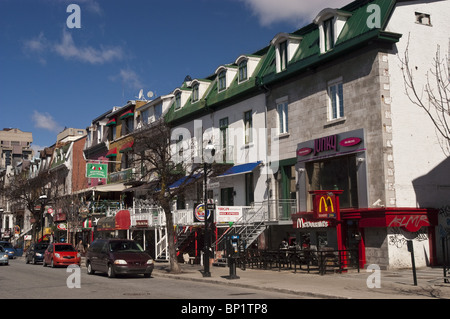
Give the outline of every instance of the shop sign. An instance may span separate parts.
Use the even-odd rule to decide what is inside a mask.
[[[136,220],[136,227],[148,227],[148,220]]]
[[[194,207],[194,222],[205,222],[205,205],[202,203],[198,204],[195,204]],[[208,209],[207,212],[207,218],[209,219],[211,215],[211,210]]]
[[[423,226],[428,227],[426,226],[431,226],[429,219],[426,215],[395,215],[391,216],[387,215],[386,218],[386,223],[388,227],[400,227],[405,229],[411,232],[416,232]]]
[[[107,164],[103,164],[87,163],[86,166],[86,177],[89,178],[102,178],[106,179],[107,178],[108,170],[108,166]]]
[[[61,223],[57,224],[57,229],[64,231],[68,230],[67,229],[67,224],[65,223]]]
[[[321,152],[333,150],[336,152],[337,150],[337,135],[333,135],[331,136],[325,137],[314,140],[314,155],[316,155]]]
[[[237,222],[243,215],[243,207],[239,206],[217,206],[216,213],[217,211],[217,221],[218,223],[222,223]]]
[[[308,221],[307,221],[303,218],[298,218],[296,223],[294,224],[294,228],[298,228],[302,229],[307,228],[325,228],[330,226],[330,222],[326,220]]]
[[[313,209],[315,218],[337,218],[337,214],[339,209],[339,205],[338,198],[335,194],[330,191],[329,193],[321,194],[315,194],[314,196]]]
[[[301,143],[298,144],[296,152],[299,162],[317,159],[317,158],[335,156],[348,153],[357,152],[365,150],[364,139],[364,129],[359,129],[357,130],[351,131],[319,138]]]

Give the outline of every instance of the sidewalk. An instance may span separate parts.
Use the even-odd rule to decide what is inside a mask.
[[[188,281],[204,282],[222,285],[233,285],[245,288],[253,288],[286,293],[299,297],[311,298],[370,299],[450,299],[450,284],[444,283],[442,268],[417,269],[417,279],[418,285],[414,286],[412,270],[381,270],[380,288],[369,288],[366,281],[373,273],[363,269],[359,272],[353,270],[342,274],[334,274],[330,273],[322,276],[316,273],[309,274],[305,271],[283,270],[279,272],[277,268],[269,269],[251,269],[242,270],[237,267],[236,274],[240,279],[228,279],[229,273],[229,267],[210,267],[211,277],[202,277],[203,266],[197,265],[181,264],[183,272],[179,274],[168,274],[168,263],[156,263],[152,277],[164,277]]]

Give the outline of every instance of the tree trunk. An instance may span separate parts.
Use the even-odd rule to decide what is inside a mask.
[[[175,238],[173,221],[172,214],[170,207],[170,203],[164,203],[162,206],[165,214],[166,220],[167,238],[168,242],[169,258],[169,273],[181,273],[181,269],[178,263],[175,245]]]

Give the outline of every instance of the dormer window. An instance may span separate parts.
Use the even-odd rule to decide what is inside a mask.
[[[247,64],[247,60],[243,60],[243,61],[239,63],[239,76],[238,81],[241,82],[242,82],[248,79]]]
[[[192,102],[194,103],[198,101],[199,99],[199,84],[195,84],[193,87],[192,92]]]
[[[333,9],[328,8],[321,11],[313,21],[319,28],[320,52],[325,53],[333,49],[345,24],[347,20],[351,15],[351,13],[343,10]]]
[[[179,92],[175,94],[175,110],[177,110],[181,108],[181,92]]]
[[[324,50],[326,51],[330,50],[334,48],[335,41],[334,36],[334,29],[333,18],[330,18],[323,22],[323,26],[324,44]]]
[[[275,46],[275,52],[276,72],[280,72],[286,70],[291,59],[293,58],[299,47],[302,37],[285,33],[279,33],[270,43]]]
[[[288,58],[287,41],[284,41],[279,44],[279,49],[278,51],[280,63],[280,71],[282,71],[286,69],[287,67]]]
[[[226,71],[224,70],[225,71],[221,71],[218,76],[218,91],[220,92],[226,89]]]

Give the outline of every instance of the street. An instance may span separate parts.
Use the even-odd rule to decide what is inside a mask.
[[[80,288],[68,288],[68,284],[74,286],[75,280],[69,279],[74,277],[75,272],[67,272],[67,267],[57,268],[44,267],[40,264],[34,265],[25,263],[23,258],[11,259],[9,266],[0,266],[0,299],[132,299],[262,299],[294,299],[294,295],[281,293],[222,285],[211,284],[199,282],[187,281],[159,277],[145,278],[141,276],[123,277],[110,279],[104,274],[87,275],[86,268],[82,267],[80,271],[81,275],[79,280]]]

